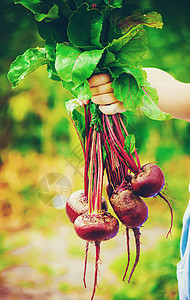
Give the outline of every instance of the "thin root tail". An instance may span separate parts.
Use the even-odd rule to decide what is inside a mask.
[[[86,287],[86,277],[87,265],[87,261],[89,246],[89,242],[86,242],[85,258],[84,270],[83,277],[83,282],[85,289]]]
[[[169,234],[172,236],[171,229],[172,231],[173,221],[173,210],[169,201],[164,195],[159,192],[158,194],[168,205],[170,210],[171,218],[170,227],[167,233],[166,238],[168,238]]]
[[[138,227],[133,227],[135,228],[132,228],[135,238],[136,246],[136,258],[132,269],[128,279],[128,283],[130,283],[131,278],[134,272],[139,260],[140,256],[140,231]]]
[[[123,282],[124,281],[129,267],[130,259],[130,252],[129,237],[129,229],[130,228],[126,227],[126,231],[127,243],[127,258],[128,256],[127,264],[123,278]]]
[[[96,252],[95,267],[94,282],[94,286],[91,298],[91,300],[95,299],[94,298],[97,285],[98,270],[98,266],[100,255],[100,242],[95,242]]]

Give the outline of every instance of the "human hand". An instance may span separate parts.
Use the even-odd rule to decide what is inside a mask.
[[[93,97],[91,98],[92,102],[99,105],[99,108],[102,113],[110,115],[123,112],[126,110],[123,106],[123,103],[116,99],[113,92],[113,88],[111,86],[112,82],[112,78],[107,74],[98,74],[93,76],[88,80]]]
[[[123,112],[126,110],[123,106],[123,103],[116,99],[113,92],[113,88],[111,86],[112,82],[112,78],[107,74],[99,74],[92,76],[88,81],[90,86],[90,90],[91,90],[93,97],[92,95],[91,101],[96,104],[99,105],[99,108],[102,113],[110,115]],[[87,101],[81,102],[80,103],[83,107],[84,105],[89,103],[90,100]]]

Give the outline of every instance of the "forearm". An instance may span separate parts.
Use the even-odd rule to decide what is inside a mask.
[[[156,68],[145,68],[147,75],[147,79],[151,86],[156,88],[159,97],[159,101],[158,106],[162,111],[170,113],[174,118],[178,119],[182,119],[190,122],[190,84],[180,82],[176,80],[170,75],[168,73]],[[122,102],[118,101],[114,95],[113,87],[111,87],[112,79],[108,74],[100,74],[92,76],[89,80],[90,87],[93,95],[91,99],[94,103],[98,104],[101,111],[106,114],[113,114],[125,111],[124,107]]]
[[[145,70],[147,73],[147,79],[151,85],[156,88],[159,97],[159,101],[158,106],[162,111],[170,113],[174,118],[179,119],[183,119],[190,122],[190,84],[180,82],[174,79],[172,76],[165,72],[158,69],[150,68],[146,68]]]

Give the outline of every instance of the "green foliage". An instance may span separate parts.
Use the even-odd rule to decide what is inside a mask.
[[[75,84],[81,84],[86,82],[88,77],[90,77],[93,72],[94,69],[98,63],[102,55],[103,50],[94,50],[84,51],[82,52],[81,50],[70,45],[64,44],[58,44],[57,47],[57,53],[55,65],[56,69],[62,80],[68,82],[72,82]],[[83,67],[88,64],[88,69]]]
[[[122,32],[124,32],[128,31],[131,27],[136,25],[139,24],[145,25],[149,27],[153,27],[157,28],[162,29],[163,25],[162,18],[160,14],[156,12],[151,12],[147,14],[143,14],[142,12],[137,12],[136,14],[129,16],[121,21],[122,22],[118,23],[118,27],[120,28]]]
[[[35,16],[36,20],[40,22],[46,18],[48,20],[53,20],[59,18],[58,13],[58,9],[57,5],[53,5],[53,1],[49,0],[51,1],[45,0],[46,1],[40,0],[36,0],[32,1],[26,0],[15,0],[16,5],[17,4],[19,3],[26,7],[28,9],[35,14]]]
[[[108,50],[114,54],[117,62],[116,66],[123,65],[128,67],[133,68],[137,67],[142,58],[146,52],[147,50],[147,39],[146,32],[143,28],[142,25],[137,25],[137,26],[131,29],[128,33],[116,40],[114,39],[110,46],[109,45]]]
[[[48,75],[51,80],[62,81],[63,87],[67,89],[79,100],[88,100],[91,96],[91,94],[87,79],[92,75],[97,73],[109,71],[114,79],[114,88],[116,97],[120,100],[124,102],[124,106],[129,110],[134,111],[140,108],[149,117],[160,120],[164,120],[168,118],[164,113],[160,112],[155,103],[157,99],[156,91],[150,93],[147,89],[148,84],[145,79],[142,71],[139,73],[140,63],[147,50],[147,34],[142,24],[154,27],[161,28],[162,24],[160,15],[153,12],[144,16],[141,11],[140,15],[131,14],[128,27],[118,34],[122,19],[126,26],[128,14],[131,9],[130,5],[129,11],[126,4],[122,5],[122,1],[105,1],[106,6],[101,3],[83,3],[77,2],[73,12],[71,8],[71,2],[65,3],[57,1],[54,6],[54,1],[40,0],[31,3],[27,0],[15,2],[20,3],[30,10],[34,13],[37,21],[41,22],[38,27],[39,33],[45,41],[45,47],[42,59],[39,49],[37,54],[34,49],[26,51],[23,55],[18,57],[11,66],[8,76],[14,87],[27,75],[43,64],[48,64]],[[146,86],[146,92],[139,82]],[[139,76],[144,78],[139,80]],[[129,72],[132,68],[133,72]]]
[[[153,100],[154,99],[158,100],[158,97],[154,88],[152,88],[149,84],[143,87],[144,94],[143,101],[143,106],[142,104],[141,109],[145,114],[145,115],[149,117],[150,119],[163,121],[164,120],[170,119],[173,117],[168,113],[162,112],[158,107]]]
[[[115,79],[112,85],[114,89],[114,94],[116,98],[124,103],[124,107],[128,110],[130,111],[134,111],[141,106],[144,92],[140,89],[139,88],[136,81],[133,76],[130,75],[126,73],[121,73],[118,78]]]
[[[48,60],[46,56],[46,50],[37,48],[35,49],[28,49],[24,54],[17,57],[10,67],[10,70],[8,74],[8,78],[9,80],[12,84],[13,88],[17,87],[17,86],[22,79],[27,75],[28,75],[37,69],[41,66],[48,63]]]
[[[123,6],[122,5],[122,0],[114,0],[108,1],[110,0],[105,0],[105,3],[110,6],[115,8]]]
[[[84,138],[86,134],[85,131],[85,119],[83,110],[81,106],[77,103],[75,99],[74,100],[70,100],[66,102],[66,108],[69,115],[74,123],[75,126],[77,131],[81,138],[82,141],[83,136]]]
[[[74,12],[69,21],[68,30],[68,34],[70,42],[76,47],[80,47],[84,50],[96,49],[97,48],[102,48],[102,46],[100,42],[100,37],[102,28],[103,20],[103,15],[100,11],[96,9],[90,10],[88,9],[88,5],[85,3],[82,5]]]
[[[125,141],[125,149],[126,151],[129,155],[133,153],[135,149],[135,136],[133,134],[129,134],[131,135],[126,136]]]

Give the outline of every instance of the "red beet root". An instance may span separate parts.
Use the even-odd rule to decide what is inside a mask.
[[[148,208],[145,202],[138,196],[134,194],[132,190],[126,189],[121,191],[117,188],[116,193],[112,194],[111,198],[109,199],[110,203],[113,208],[113,209],[120,220],[126,227],[131,227],[131,228],[140,226],[147,220],[148,216]]]
[[[132,269],[128,279],[128,284],[138,263],[140,255],[140,232],[139,227],[147,220],[148,216],[148,208],[145,202],[138,196],[134,194],[132,190],[128,189],[126,184],[126,188],[124,190],[125,184],[123,184],[118,188],[117,188],[115,193],[113,193],[109,200],[116,214],[122,223],[126,226],[127,246],[128,260],[125,272],[123,278],[124,281],[129,267],[130,259],[129,235],[129,229],[132,229],[135,237],[136,247],[136,258]]]
[[[162,189],[164,185],[165,181],[164,175],[161,169],[156,165],[149,163],[142,166],[141,171],[141,172],[136,175],[132,178],[131,185],[133,192],[138,195],[144,197],[152,197],[158,194]]]
[[[72,223],[74,223],[75,219],[80,215],[85,214],[89,209],[88,200],[86,196],[84,195],[84,191],[82,190],[80,190],[75,192],[68,198],[66,205],[66,211],[67,215]],[[102,197],[102,209],[106,211],[107,211],[108,208],[107,205],[105,198]]]
[[[119,225],[118,220],[109,213],[103,211],[100,213],[91,215],[87,213],[83,215],[81,215],[75,220],[74,224],[74,228],[78,236],[83,239],[87,241],[94,242],[98,242],[111,239],[112,238],[117,234],[119,229]]]
[[[78,217],[77,218],[74,223],[74,228],[78,236],[83,239],[87,241],[85,259],[85,266],[83,280],[85,288],[86,286],[86,282],[85,277],[86,275],[87,257],[89,242],[94,242],[95,244],[96,250],[95,271],[94,282],[94,286],[91,298],[91,300],[93,299],[95,294],[97,283],[98,269],[98,265],[100,254],[100,242],[106,240],[108,240],[112,238],[117,234],[119,229],[119,225],[118,220],[109,213],[108,213],[104,211],[99,212],[101,213],[95,214],[95,213],[91,215],[87,213]]]

